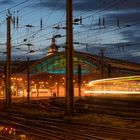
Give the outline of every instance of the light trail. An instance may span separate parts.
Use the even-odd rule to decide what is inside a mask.
[[[89,82],[90,85],[96,83],[97,83],[100,82],[98,83],[102,82],[115,80],[122,81],[127,80],[125,81],[136,80],[140,80],[140,76],[128,76],[126,77],[122,77],[112,78],[102,79],[96,80]]]
[[[112,94],[140,94],[140,92],[135,92],[121,91],[95,91],[89,90],[91,91],[86,91],[84,92],[88,94],[89,93],[100,93],[103,94],[101,93]]]
[[[86,86],[86,90],[83,92],[86,94],[91,94],[89,93],[94,94],[92,93],[97,94],[95,93],[100,94],[140,94],[140,76],[129,76],[125,77],[122,77],[112,78],[96,80],[89,82]]]

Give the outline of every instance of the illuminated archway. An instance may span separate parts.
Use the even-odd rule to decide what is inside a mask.
[[[30,72],[33,74],[42,73],[46,72],[52,74],[65,74],[66,72],[66,56],[64,52],[60,52],[62,53],[53,54],[55,55],[48,56],[40,60],[36,63],[30,68]],[[96,69],[98,68],[97,63],[95,63],[92,59],[82,55],[74,53],[74,74],[77,74],[78,65],[81,65],[82,70],[82,74],[89,74],[93,73],[98,70]]]

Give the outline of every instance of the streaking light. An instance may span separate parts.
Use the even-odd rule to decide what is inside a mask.
[[[140,76],[130,76],[126,77],[121,77],[113,78],[103,79],[95,80],[88,83],[91,85],[95,83],[97,83],[100,82],[98,83],[107,81],[118,80],[118,81],[121,80],[119,81],[128,80],[126,81],[133,80],[140,80]]]
[[[140,76],[129,76],[125,77],[122,77],[112,78],[96,80],[90,82],[86,85],[86,89],[84,93],[86,94],[88,93],[92,93],[96,94],[96,93],[100,94],[98,93],[115,94],[140,94]]]
[[[88,94],[93,93],[99,93],[112,94],[140,94],[140,92],[135,92],[121,91],[85,91],[84,93]]]

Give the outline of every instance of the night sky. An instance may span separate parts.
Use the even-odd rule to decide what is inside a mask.
[[[109,57],[140,63],[140,0],[73,0],[73,19],[82,17],[82,23],[78,22],[77,21],[78,25],[73,25],[74,38],[73,36],[75,50],[79,51],[83,51],[88,53],[100,55],[100,51],[104,49],[104,55]],[[12,59],[15,60],[19,60],[26,59],[28,55],[32,59],[36,59],[44,57],[47,53],[47,49],[51,43],[51,37],[59,35],[56,39],[56,43],[60,48],[58,49],[62,50],[66,40],[65,36],[66,32],[64,28],[66,23],[66,1],[64,0],[19,0],[0,0],[0,59],[5,59],[6,39],[6,15],[12,15],[11,33]],[[27,44],[32,44],[29,48]],[[17,16],[18,18],[18,25],[17,22]],[[29,28],[28,25],[32,25]],[[56,29],[57,26],[60,29]]]

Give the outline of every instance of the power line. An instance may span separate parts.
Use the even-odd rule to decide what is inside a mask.
[[[19,3],[15,5],[5,9],[5,10],[0,11],[0,14],[7,11],[12,9],[27,2],[31,0],[26,0],[24,1]]]

